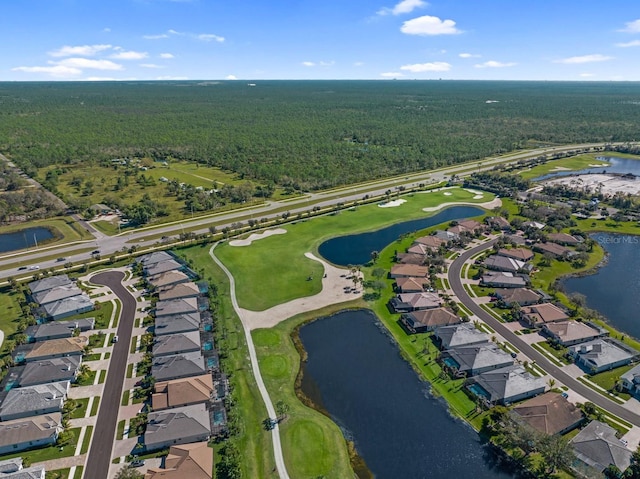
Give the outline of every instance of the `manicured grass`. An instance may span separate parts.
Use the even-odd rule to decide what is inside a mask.
[[[66,468],[64,469],[59,469],[51,471],[45,471],[45,479],[75,479],[73,478],[69,478],[70,468]],[[76,474],[77,478],[82,476],[77,476],[77,468],[76,470]]]
[[[613,391],[613,388],[620,379],[622,375],[634,367],[636,365],[627,365],[587,377],[589,380],[606,390],[611,392],[615,395],[622,399],[627,400],[631,398],[631,395],[627,393]]]
[[[624,400],[620,399],[616,396],[607,392],[602,390],[587,378],[583,376],[577,378],[577,380],[596,392],[601,395],[607,397],[614,402],[620,404],[624,404]]]
[[[94,361],[102,359],[101,358],[101,353],[93,353],[95,354],[90,354],[86,356],[83,357],[83,361],[86,362]]]
[[[88,451],[94,426],[87,426],[86,431],[85,429],[85,434],[81,448],[80,454],[84,454]]]
[[[94,310],[72,316],[64,319],[65,322],[79,320],[77,319],[95,318],[95,329],[98,330],[107,328],[109,319],[110,319],[113,309],[113,304],[109,301],[104,302],[96,302]]]
[[[70,417],[73,419],[84,418],[88,407],[89,398],[82,398],[80,399],[75,399],[76,407],[71,413]]]
[[[96,371],[89,371],[85,376],[79,379],[76,383],[72,384],[72,387],[77,387],[84,386],[93,385],[95,380],[96,375]]]
[[[100,370],[98,384],[102,384],[104,383],[106,378],[107,370]]]
[[[557,278],[571,274],[576,274],[593,269],[604,257],[604,251],[599,245],[594,245],[593,251],[589,254],[589,258],[585,266],[580,268],[574,268],[571,262],[567,261],[551,260],[551,266],[545,267],[540,267],[540,270],[533,275],[531,279],[533,288],[541,288],[549,292],[549,287]],[[532,262],[537,265],[542,257],[539,253],[535,253],[535,257]]]
[[[566,348],[558,349],[560,350],[555,349],[546,341],[542,341],[535,344],[538,347],[551,355],[555,358],[561,363],[565,365],[570,364],[570,363],[564,356],[567,350]]]
[[[495,292],[495,288],[485,287],[478,284],[469,284],[468,286],[475,292],[476,296],[480,297],[484,296],[488,296],[492,293]]]
[[[290,335],[296,326],[320,314],[343,308],[343,304],[322,312],[297,316],[271,329],[260,329],[252,332],[262,374],[273,404],[283,400],[290,408],[286,418],[280,423],[283,446],[288,471],[291,477],[354,477],[349,462],[349,455],[345,440],[339,428],[326,416],[302,404],[297,397],[294,388],[300,364],[300,359]]]
[[[533,168],[521,171],[520,174],[524,179],[531,179],[558,171],[565,171],[563,170],[557,170],[558,167],[565,168],[571,170],[580,170],[589,168],[592,165],[602,165],[609,166],[610,164],[597,159],[595,158],[602,155],[600,154],[585,154],[572,157],[549,161],[547,163],[533,167]]]
[[[5,340],[0,355],[4,356],[6,353],[7,340],[16,333],[18,322],[22,314],[21,306],[18,300],[21,295],[19,293],[11,291],[10,287],[5,287],[0,290],[0,310],[2,313],[0,316],[0,330],[2,330],[5,335]]]
[[[116,436],[115,436],[117,440],[122,439],[123,437],[125,425],[125,420],[122,420],[118,422],[117,427]]]
[[[134,365],[132,364],[128,364],[127,367],[126,377],[128,378],[132,378],[133,376],[133,369]]]
[[[74,454],[81,428],[73,428],[69,430],[71,436],[71,440],[69,444],[65,446],[60,451],[60,447],[56,445],[29,451],[24,451],[0,456],[0,461],[17,457],[27,458],[31,464],[36,463],[75,455]]]
[[[221,360],[222,369],[229,377],[234,403],[230,414],[235,417],[239,425],[237,433],[232,435],[230,440],[234,442],[241,454],[240,466],[244,477],[272,477],[275,466],[272,450],[271,433],[263,429],[262,422],[268,416],[249,364],[248,352],[242,327],[232,308],[229,296],[229,286],[227,277],[211,259],[208,253],[210,245],[187,247],[176,251],[193,265],[198,265],[203,271],[203,278],[216,284],[218,291],[219,304],[216,310],[216,346],[219,351],[226,351]],[[223,444],[216,445],[216,462],[221,459],[217,452]]]
[[[129,390],[125,390],[123,394],[121,402],[121,406],[125,406],[128,405],[130,392]]]
[[[240,305],[245,308],[259,311],[290,300],[315,294],[321,290],[321,265],[303,256],[305,252],[317,252],[317,248],[323,241],[332,237],[374,230],[399,222],[429,216],[435,213],[425,213],[422,208],[459,201],[475,203],[493,200],[493,195],[485,192],[482,199],[474,200],[474,195],[460,188],[453,188],[444,191],[410,194],[402,197],[408,201],[398,208],[380,208],[375,204],[361,206],[354,210],[342,211],[338,214],[328,215],[285,225],[288,234],[276,235],[257,241],[246,247],[233,247],[226,243],[216,247],[216,254],[226,265],[230,266],[236,280],[236,291]]]
[[[99,407],[100,399],[100,397],[94,397],[94,398],[91,410],[90,416],[94,416],[97,415]]]

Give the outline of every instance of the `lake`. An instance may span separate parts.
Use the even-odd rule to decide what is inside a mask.
[[[617,173],[622,174],[631,173],[640,176],[640,160],[625,158],[621,158],[613,156],[599,156],[596,160],[610,163],[610,166],[603,167],[589,168],[581,170],[567,171],[560,171],[547,174],[534,179],[531,181],[540,181],[556,177],[572,176],[573,175],[595,173]]]
[[[54,236],[52,232],[48,228],[40,227],[34,227],[10,233],[0,234],[0,253],[8,252],[36,246],[36,242],[40,243],[53,238]]]
[[[300,338],[308,355],[301,388],[312,400],[330,414],[348,439],[354,440],[359,454],[376,478],[440,478],[465,477],[497,479],[515,477],[513,473],[496,464],[496,458],[490,449],[482,444],[478,434],[465,423],[450,416],[445,401],[430,396],[428,383],[422,381],[406,361],[400,356],[398,347],[372,312],[364,310],[342,312],[305,325],[300,329]]]
[[[640,339],[640,317],[637,313],[640,309],[640,278],[638,274],[640,270],[640,236],[626,235],[596,234],[591,236],[608,252],[608,261],[596,274],[566,279],[563,283],[567,292],[577,292],[585,294],[587,306],[602,313],[615,328],[628,334]]]
[[[445,222],[477,216],[483,214],[484,210],[471,206],[455,206],[444,210],[435,215],[419,219],[399,223],[376,231],[333,238],[322,243],[319,247],[319,253],[328,261],[338,266],[357,265],[363,265],[370,261],[372,251],[380,251],[404,234],[421,230]]]

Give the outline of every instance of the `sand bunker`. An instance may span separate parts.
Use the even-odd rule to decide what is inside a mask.
[[[571,168],[564,167],[560,166],[557,166],[550,170],[551,171],[571,171]]]
[[[396,199],[398,200],[393,200],[385,203],[381,203],[377,206],[383,208],[393,207],[397,207],[401,205],[407,201],[408,200],[402,199]]]
[[[453,194],[450,192],[444,192],[443,195],[447,196],[451,196]]]
[[[474,195],[483,195],[483,193],[484,192],[471,189],[466,189],[465,187],[464,191],[468,192]]]
[[[459,202],[445,203],[432,207],[427,207],[422,209],[422,211],[427,212],[431,212],[435,211],[451,206],[463,206],[461,205],[477,206],[486,209],[491,209],[502,206],[502,202],[500,198],[495,198],[491,201],[483,203]]]
[[[599,169],[600,167],[603,168],[609,166],[609,164],[605,163],[603,164],[590,164],[587,166],[594,168],[598,167]]]
[[[252,233],[249,237],[245,239],[235,240],[230,241],[229,244],[231,246],[249,246],[254,241],[266,238],[272,235],[279,235],[284,234],[288,231],[282,228],[278,228],[276,229],[272,229],[266,230],[261,233]]]
[[[482,199],[483,197],[483,195],[481,194],[477,194],[472,198],[475,199]]]

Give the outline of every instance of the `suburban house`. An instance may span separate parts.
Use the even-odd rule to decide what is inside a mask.
[[[156,251],[151,253],[140,256],[136,261],[137,263],[142,264],[143,268],[144,268],[163,262],[176,259],[175,257],[169,253],[165,251]]]
[[[469,233],[473,234],[480,231],[484,231],[484,225],[476,220],[468,219],[466,220],[458,221],[456,225],[451,227],[447,228],[447,231],[459,235],[463,233]]]
[[[18,366],[10,368],[2,384],[6,390],[5,382],[10,383],[15,387],[24,387],[62,381],[66,381],[75,382],[82,360],[82,356],[72,356],[31,362],[23,366]]]
[[[166,448],[178,444],[186,444],[195,442],[208,441],[211,434],[210,417],[204,404],[196,404],[178,408],[148,413],[148,422],[144,438],[144,442],[147,452]]]
[[[464,346],[457,347],[443,351],[441,357],[443,363],[451,368],[458,374],[463,374],[467,376],[474,376],[481,373],[510,366],[514,363],[513,358],[507,353],[502,350],[494,343],[486,343],[478,345]]]
[[[168,260],[159,262],[147,265],[148,264],[143,263],[143,272],[145,276],[155,276],[168,271],[176,270],[180,270],[184,266],[173,258]]]
[[[424,264],[424,260],[425,256],[423,254],[409,253],[396,253],[395,258],[398,264],[410,264],[414,265],[423,266]]]
[[[504,304],[508,308],[517,303],[521,306],[526,306],[538,303],[541,300],[542,296],[534,291],[526,288],[499,288],[495,290],[495,297]]]
[[[65,400],[69,389],[70,383],[66,381],[64,382],[59,382],[12,389],[6,394],[0,406],[0,421],[5,421],[27,417],[57,412],[61,412]]]
[[[534,377],[521,366],[518,365],[508,366],[508,367],[482,373],[469,379],[466,387],[474,394],[483,398],[492,404],[498,404],[507,405],[519,401],[544,393],[545,389],[545,382],[544,378]]]
[[[28,285],[32,295],[40,293],[57,287],[68,286],[75,284],[68,278],[69,277],[65,274],[47,277],[42,279],[30,282]]]
[[[206,373],[205,363],[204,358],[200,352],[194,352],[169,356],[165,356],[153,359],[151,374],[157,381],[164,381],[186,377],[200,375]]]
[[[416,293],[425,291],[425,288],[429,287],[429,281],[425,278],[404,277],[402,278],[397,278],[396,282],[396,291],[399,293]]]
[[[480,284],[488,287],[505,288],[521,288],[527,285],[526,279],[521,276],[517,276],[512,273],[506,272],[487,272],[481,277]]]
[[[503,231],[507,231],[511,229],[511,226],[509,221],[503,217],[497,216],[489,217],[485,218],[485,221],[491,228]]]
[[[182,378],[170,381],[157,382],[154,386],[154,391],[152,397],[152,408],[154,411],[200,403],[209,401],[213,394],[214,388],[211,374],[204,374],[204,375]]]
[[[104,204],[94,204],[89,207],[89,209],[96,215],[104,215],[109,214],[113,212],[113,209],[108,206]]]
[[[552,323],[542,324],[542,331],[543,333],[565,347],[609,335],[608,331],[603,328],[598,328],[586,323],[571,320]]]
[[[200,313],[184,313],[184,314],[168,315],[155,318],[154,334],[158,336],[194,331],[198,331],[201,323]]]
[[[393,278],[411,277],[422,278],[429,276],[429,267],[412,264],[395,264],[391,269],[390,273],[390,277]]]
[[[442,304],[442,300],[436,293],[428,292],[423,292],[419,293],[402,293],[391,299],[389,303],[395,312],[398,313],[430,309],[439,308]]]
[[[582,240],[571,235],[566,233],[549,233],[547,236],[548,241],[562,245],[569,246],[574,246],[582,242]]]
[[[543,434],[552,435],[556,434],[563,435],[579,426],[585,421],[585,417],[581,410],[559,393],[550,391],[528,400],[517,405],[513,408],[511,413],[513,417],[522,421]]]
[[[640,365],[637,365],[625,373],[620,376],[622,383],[624,389],[636,398],[640,398]]]
[[[623,473],[630,465],[633,452],[625,447],[616,436],[617,431],[607,424],[593,419],[589,424],[580,431],[571,441],[576,456],[579,460],[600,472],[604,471],[609,465],[614,465]]]
[[[551,303],[542,303],[524,307],[521,310],[521,315],[522,321],[530,327],[539,327],[544,324],[568,320],[569,317],[564,310]]]
[[[506,248],[502,248],[498,250],[497,255],[522,261],[526,262],[531,260],[534,258],[534,254],[531,250],[524,248],[512,248],[508,249]]]
[[[76,337],[57,339],[40,342],[21,345],[15,348],[12,354],[13,359],[16,364],[23,362],[29,362],[72,356],[82,356],[84,349],[88,344],[88,339],[85,335]]]
[[[198,313],[199,310],[197,298],[182,298],[163,301],[157,301],[155,309],[155,316],[158,317],[168,315]]]
[[[186,282],[191,281],[188,275],[181,271],[169,271],[153,276],[147,278],[147,282],[152,286],[156,288],[160,288],[172,285]]]
[[[587,373],[594,374],[628,364],[640,356],[640,352],[634,350],[620,342],[610,338],[600,338],[589,342],[573,345],[568,348],[568,354],[573,357],[577,365],[581,366]]]
[[[412,333],[418,333],[432,331],[438,327],[458,324],[463,321],[447,308],[437,308],[426,310],[414,311],[402,314],[401,321],[408,331]]]
[[[211,479],[213,467],[213,453],[212,449],[208,447],[207,442],[199,442],[197,443],[188,444],[177,446],[171,446],[169,453],[165,458],[163,467],[159,468],[149,468],[143,479]]]
[[[413,245],[406,249],[407,253],[415,254],[420,255],[424,258],[425,255],[429,254],[431,250],[432,249],[427,246],[419,243],[414,243]]]
[[[440,230],[436,230],[432,236],[433,236],[443,241],[443,242],[456,241],[460,238],[459,234],[449,231]]]
[[[462,323],[457,325],[439,327],[434,330],[434,334],[439,343],[441,349],[451,349],[457,347],[475,345],[489,342],[491,336],[475,328],[474,324],[468,323]]]
[[[522,228],[528,228],[540,230],[547,226],[543,223],[535,221],[528,221],[523,223],[522,224]]]
[[[529,263],[508,257],[497,255],[491,255],[484,260],[483,264],[488,269],[498,271],[515,273],[523,271],[529,273],[534,267]]]
[[[60,286],[32,294],[33,301],[42,306],[51,303],[67,298],[80,295],[84,292],[73,283],[69,285]]]
[[[546,243],[537,243],[533,246],[533,250],[543,254],[547,253],[556,258],[562,258],[567,257],[575,253],[571,250],[565,247],[551,242]]]
[[[45,479],[45,470],[43,466],[23,467],[23,459],[19,457],[0,461],[0,478],[5,479]]]
[[[87,294],[83,293],[82,294],[67,298],[43,305],[42,308],[46,317],[52,320],[59,320],[71,316],[87,312],[94,309],[94,305],[90,298]]]
[[[438,250],[441,245],[447,242],[442,239],[432,235],[425,236],[421,237],[414,240],[414,244],[420,244],[426,247],[431,250]]]
[[[61,413],[52,413],[44,415],[35,416],[3,422],[0,422],[0,454],[6,454],[54,444],[57,440],[59,433],[62,429],[61,425],[62,417]]]
[[[200,335],[198,331],[193,331],[191,332],[163,335],[155,338],[152,353],[154,357],[158,357],[193,352],[197,352],[201,350]]]
[[[158,289],[159,297],[159,301],[183,298],[191,298],[198,297],[201,293],[198,285],[193,282],[184,282],[162,287]]]
[[[36,342],[57,339],[68,338],[72,337],[75,331],[85,332],[94,328],[95,320],[93,317],[79,320],[63,322],[57,321],[29,326],[25,331],[28,342]]]

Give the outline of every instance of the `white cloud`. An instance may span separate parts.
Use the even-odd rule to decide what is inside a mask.
[[[182,76],[160,76],[155,78],[157,79],[155,80],[188,80],[188,77]]]
[[[597,62],[607,61],[613,59],[613,57],[603,55],[599,54],[589,54],[591,55],[576,56],[563,59],[557,60],[553,63],[574,64],[579,64]]]
[[[623,48],[640,46],[640,40],[634,40],[629,42],[623,43],[618,43],[614,45],[617,47],[621,47]]]
[[[237,77],[234,75],[230,74],[225,77],[226,80],[237,80]]]
[[[184,33],[176,31],[177,30],[170,29],[167,31],[169,34],[176,35],[184,35]]]
[[[335,61],[331,60],[333,61],[320,61],[319,64],[321,66],[327,67],[329,66],[333,66],[335,63]]]
[[[114,70],[121,70],[123,69],[122,65],[116,63],[109,60],[103,60],[105,59],[98,60],[83,58],[67,58],[54,64],[56,65],[73,68],[80,69]]]
[[[301,63],[303,66],[310,67],[314,67],[316,64],[314,62],[308,61],[304,61]]]
[[[625,24],[626,25],[624,29],[620,30],[620,31],[624,32],[633,33],[640,33],[640,19],[639,19],[632,21]]]
[[[107,33],[111,32],[111,28],[105,27],[102,31],[106,33]]]
[[[160,56],[160,58],[166,59],[170,59],[174,58],[174,55],[170,53],[161,53]]]
[[[380,77],[381,76],[385,78],[395,78],[404,76],[403,73],[397,72],[383,72],[385,73],[380,73]]]
[[[168,34],[158,34],[156,35],[143,35],[143,38],[149,40],[153,40],[170,38]]]
[[[404,65],[399,68],[404,71],[409,71],[414,73],[423,72],[436,72],[449,71],[451,68],[451,64],[444,62],[432,62],[428,63],[416,64],[412,64]]]
[[[358,61],[356,62],[354,62],[353,66],[358,67],[364,66],[364,62]]]
[[[199,34],[195,37],[199,40],[206,41],[213,41],[220,42],[221,43],[225,41],[224,37],[213,34]]]
[[[584,78],[593,77],[596,75],[593,73],[588,73],[584,72],[586,73],[581,73],[579,76]]]
[[[458,56],[461,58],[467,59],[468,58],[479,58],[482,56],[478,54],[464,53],[460,53]]]
[[[382,16],[389,15],[397,15],[409,13],[418,8],[426,7],[428,3],[422,0],[402,0],[392,8],[385,7],[378,11],[377,14]]]
[[[91,76],[84,79],[86,81],[118,81],[119,79],[111,77],[103,77],[95,76]]]
[[[23,66],[12,68],[12,71],[18,71],[30,73],[45,73],[49,74],[54,77],[66,77],[78,75],[82,73],[82,70],[72,67],[61,65],[54,65],[52,66],[37,66],[31,67]]]
[[[501,68],[514,66],[517,64],[514,62],[507,62],[507,63],[496,61],[491,60],[483,63],[474,65],[477,68]]]
[[[56,50],[49,52],[49,55],[55,57],[62,57],[79,55],[80,56],[93,56],[102,51],[111,49],[113,45],[105,44],[97,44],[95,45],[69,46],[64,46]]]
[[[156,69],[165,68],[164,66],[151,63],[142,63],[144,64],[139,64],[140,67],[147,68],[151,68]]]
[[[143,59],[148,57],[148,52],[124,51],[120,51],[117,53],[113,54],[108,57],[114,59],[127,60],[138,60]]]
[[[425,15],[404,22],[401,28],[401,32],[406,34],[413,35],[428,36],[458,34],[462,32],[455,27],[456,22],[450,19],[442,20],[438,17]]]

